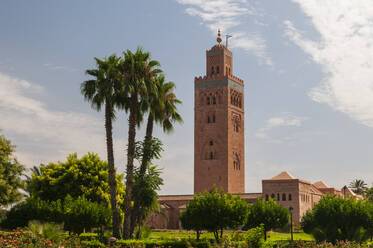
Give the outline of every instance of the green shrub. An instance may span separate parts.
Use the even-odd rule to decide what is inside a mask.
[[[28,226],[28,230],[35,234],[37,234],[46,239],[54,241],[58,241],[62,239],[62,224],[50,223],[42,223],[38,221],[34,220],[30,221]]]
[[[81,243],[83,247],[92,248],[102,248],[106,247],[105,244],[104,244],[97,240],[93,240],[89,241],[81,241]]]
[[[248,230],[245,236],[246,236],[246,240],[248,245],[248,247],[257,248],[259,248],[263,245],[264,241],[263,234],[264,236],[264,228],[262,223],[259,227],[253,228]]]
[[[150,248],[159,247],[178,248],[187,248],[191,247],[200,248],[209,248],[211,244],[207,241],[184,240],[183,240],[119,240],[115,243],[120,247],[124,246],[128,248]]]
[[[99,234],[95,233],[81,233],[79,236],[80,240],[83,241],[88,241],[97,240],[99,236]]]

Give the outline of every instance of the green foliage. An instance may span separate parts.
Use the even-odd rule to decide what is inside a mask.
[[[77,233],[81,233],[85,229],[89,230],[95,227],[99,227],[103,225],[109,225],[111,220],[111,212],[109,208],[101,204],[98,204],[94,202],[91,202],[81,197],[75,200],[68,196],[64,200],[64,210],[63,214],[64,224],[64,229],[70,231]]]
[[[90,241],[81,241],[81,243],[84,247],[91,248],[102,248],[107,246],[101,242],[97,240],[92,240]]]
[[[93,240],[97,239],[100,236],[96,233],[81,233],[79,236],[80,240],[90,241]]]
[[[60,199],[64,199],[68,195],[75,199],[79,197],[83,197],[91,202],[104,203],[109,206],[110,200],[109,187],[108,166],[107,162],[101,160],[97,154],[89,153],[81,158],[78,158],[77,154],[76,153],[68,155],[66,162],[49,163],[48,165],[41,165],[40,170],[41,174],[37,175],[33,173],[30,182],[31,195],[46,201],[56,201]],[[119,202],[123,202],[124,194],[125,190],[124,185],[121,181],[123,180],[123,175],[117,175],[116,177]]]
[[[219,230],[222,238],[223,230],[229,228],[233,229],[245,222],[247,216],[248,204],[237,196],[233,196],[230,194],[226,194],[217,191],[216,186],[210,192],[206,192],[202,195],[195,195],[194,200],[188,203],[185,211],[181,213],[180,219],[183,227],[188,230],[193,230],[197,231],[197,237],[200,230],[207,230],[214,233],[217,242],[219,239]]]
[[[367,188],[366,186],[368,185],[364,182],[365,181],[360,179],[357,179],[353,180],[349,185],[349,189],[350,187],[353,191],[354,192],[361,195],[364,193]]]
[[[62,234],[62,229],[63,225],[54,223],[42,223],[38,221],[34,220],[29,222],[28,226],[28,230],[35,234],[39,235],[44,238],[50,240],[54,241],[58,241],[63,237]]]
[[[149,248],[160,247],[181,248],[187,248],[191,247],[200,248],[209,248],[211,244],[207,241],[203,241],[183,240],[119,240],[115,243],[121,247],[138,248]]]
[[[302,228],[308,233],[312,233],[317,241],[322,241],[335,242],[338,240],[347,240],[360,242],[366,239],[368,234],[367,230],[371,229],[373,226],[372,224],[373,206],[370,201],[358,201],[352,198],[344,199],[334,196],[326,195],[328,196],[323,197],[313,209],[304,216],[301,223]]]
[[[246,240],[249,247],[255,248],[259,248],[263,245],[264,241],[263,237],[264,231],[264,225],[262,224],[258,227],[256,227],[248,230],[246,234]]]
[[[289,221],[289,211],[276,202],[271,198],[267,202],[259,198],[254,204],[250,205],[248,213],[247,220],[245,225],[245,229],[257,227],[263,224],[264,232],[264,237],[266,241],[268,231],[274,228],[280,228],[286,225]]]
[[[23,195],[19,191],[19,189],[24,188],[24,183],[21,177],[25,170],[24,166],[19,163],[13,154],[15,151],[15,146],[12,145],[10,140],[6,139],[4,135],[0,135],[0,207],[7,206],[16,202],[20,200]]]
[[[38,198],[29,198],[25,201],[15,206],[9,211],[5,220],[1,224],[2,227],[12,229],[26,226],[30,220],[37,220],[43,222],[47,222],[64,223],[64,230],[71,231],[78,233],[82,232],[84,228],[89,229],[95,227],[99,227],[103,225],[109,225],[111,218],[110,209],[106,206],[91,202],[82,197],[78,197],[78,199],[73,199],[69,196],[67,196],[64,201],[59,200],[55,201],[44,201]]]

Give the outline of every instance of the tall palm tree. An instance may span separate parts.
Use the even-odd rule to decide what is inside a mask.
[[[353,180],[349,185],[349,188],[351,188],[353,192],[357,193],[358,194],[363,194],[367,188],[367,184],[362,180],[358,179]]]
[[[177,122],[182,124],[183,120],[177,110],[176,104],[181,104],[180,100],[176,98],[174,91],[176,87],[173,82],[165,82],[165,75],[160,75],[156,80],[156,90],[157,94],[151,94],[147,101],[148,109],[148,115],[146,133],[144,140],[145,147],[144,148],[144,152],[140,168],[140,175],[144,175],[148,165],[151,159],[149,156],[151,152],[150,149],[151,149],[150,142],[152,138],[154,123],[155,122],[161,125],[165,133],[169,133],[173,131],[174,128],[173,123]]]
[[[148,111],[148,115],[146,133],[143,144],[144,145],[143,154],[140,166],[138,179],[142,181],[144,177],[152,159],[152,143],[151,145],[154,123],[157,123],[163,127],[163,131],[167,133],[172,132],[174,128],[173,124],[176,122],[182,123],[182,119],[180,115],[177,111],[176,105],[182,103],[176,96],[174,92],[175,88],[175,84],[172,82],[166,82],[164,75],[161,75],[155,79],[155,92],[149,92],[147,98],[142,101],[142,109]],[[134,205],[134,212],[132,213],[131,228],[130,232],[132,234],[136,225],[141,225],[140,220],[143,219],[139,210],[141,206],[135,200]]]
[[[139,46],[134,54],[130,50],[124,51],[124,60],[121,64],[121,70],[123,82],[122,95],[122,104],[121,106],[124,110],[129,111],[128,130],[128,143],[127,156],[126,179],[126,192],[124,206],[125,217],[123,227],[123,238],[127,239],[132,237],[131,230],[131,208],[134,168],[135,143],[136,133],[136,126],[142,118],[142,113],[140,109],[140,102],[148,97],[149,92],[155,92],[154,82],[153,78],[162,71],[159,68],[159,62],[150,58],[150,53],[144,51]]]
[[[86,74],[94,78],[86,81],[81,84],[81,92],[85,99],[90,102],[93,109],[100,111],[104,105],[105,109],[105,126],[106,134],[107,154],[109,175],[110,197],[110,201],[112,210],[113,226],[113,236],[120,239],[120,234],[119,230],[120,222],[119,213],[117,203],[117,191],[116,174],[114,162],[113,142],[112,133],[112,122],[115,118],[115,110],[116,100],[118,97],[118,93],[121,87],[118,67],[121,61],[121,58],[114,55],[111,56],[102,60],[95,58],[97,68],[88,70],[86,70]]]

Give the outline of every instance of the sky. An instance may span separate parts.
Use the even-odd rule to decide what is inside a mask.
[[[270,178],[286,170],[296,177],[314,182],[322,180],[330,186],[340,188],[355,179],[363,179],[370,185],[373,180],[373,34],[373,5],[370,0],[349,1],[345,0],[164,0],[111,1],[93,0],[40,1],[2,0],[0,7],[0,131],[15,144],[17,159],[29,168],[44,163],[64,161],[68,154],[77,152],[80,157],[90,151],[98,153],[102,159],[106,159],[105,133],[103,112],[94,111],[80,93],[80,84],[88,78],[84,70],[95,68],[94,57],[101,58],[141,46],[160,62],[168,80],[176,83],[176,95],[184,103],[178,108],[185,122],[177,126],[170,136],[157,127],[154,134],[162,140],[165,149],[161,160],[154,162],[162,168],[164,181],[160,194],[189,194],[193,192],[194,78],[205,74],[205,51],[215,45],[217,29],[221,29],[223,35],[230,34],[229,48],[233,53],[233,73],[245,81],[245,192],[261,192],[261,180]],[[120,172],[125,169],[128,115],[119,111],[114,126],[115,163]],[[138,130],[138,139],[142,139],[145,131],[143,127]]]

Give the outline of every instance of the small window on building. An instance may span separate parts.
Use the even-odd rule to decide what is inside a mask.
[[[210,97],[207,97],[207,105],[210,105]]]
[[[213,114],[212,117],[212,122],[215,123],[215,114]]]
[[[211,70],[211,75],[215,74],[214,73],[214,67],[212,65]]]
[[[275,196],[274,194],[273,194],[271,194],[271,198],[273,198],[274,200]]]
[[[219,71],[219,66],[217,66],[216,69],[216,73],[219,74],[220,70]]]
[[[281,194],[277,193],[277,201],[280,201],[280,195]]]
[[[211,122],[210,117],[208,114],[207,123],[210,123]]]
[[[214,158],[214,156],[213,152],[210,152],[210,160],[213,160]]]
[[[288,200],[291,201],[292,201],[292,195],[290,193],[288,196]]]
[[[286,194],[284,192],[282,195],[282,201],[286,201]]]
[[[216,98],[217,97],[213,96],[212,101],[213,104],[216,104]]]
[[[226,74],[228,74],[228,67],[226,65]]]
[[[231,75],[231,69],[229,68],[228,67],[229,73],[227,74]]]
[[[269,197],[267,193],[265,196],[265,200],[268,201],[269,199]]]
[[[212,145],[213,147],[213,141],[211,139],[209,143],[211,147]]]

